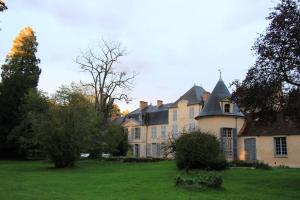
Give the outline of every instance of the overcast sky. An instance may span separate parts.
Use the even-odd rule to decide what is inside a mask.
[[[81,50],[95,46],[102,38],[109,41],[119,41],[127,50],[127,55],[120,61],[119,66],[122,70],[133,71],[138,73],[135,83],[135,87],[131,94],[133,101],[128,105],[121,103],[121,109],[128,108],[132,110],[137,107],[140,100],[144,100],[155,104],[158,98],[166,102],[173,102],[195,84],[201,86],[208,91],[212,90],[219,78],[218,68],[222,68],[222,78],[227,85],[235,79],[243,79],[248,68],[253,64],[255,59],[251,47],[259,33],[263,33],[268,23],[265,18],[273,7],[278,3],[274,0],[222,0],[217,1],[183,0],[125,0],[88,0],[84,1],[64,0],[6,0],[8,10],[0,14],[1,23],[0,40],[0,63],[4,63],[4,58],[11,47],[13,40],[22,28],[30,26],[35,30],[39,44],[38,51],[38,56],[41,60],[40,66],[42,70],[39,84],[39,88],[50,94],[54,93],[60,85],[73,82],[86,81],[89,77],[81,72],[74,60]]]

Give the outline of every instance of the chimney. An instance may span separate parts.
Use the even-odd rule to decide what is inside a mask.
[[[205,103],[207,102],[210,95],[210,93],[206,91],[204,92],[202,97]]]
[[[141,110],[145,109],[148,105],[148,102],[142,101],[140,101],[140,110]]]
[[[163,105],[163,101],[161,100],[157,100],[157,107],[161,107]]]

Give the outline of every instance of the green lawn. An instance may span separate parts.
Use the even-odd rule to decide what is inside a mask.
[[[175,187],[174,183],[174,179],[179,172],[176,168],[174,161],[166,161],[155,163],[124,163],[97,161],[81,161],[78,168],[70,169],[53,169],[49,163],[38,161],[27,161],[22,162],[18,161],[0,161],[0,200],[36,199],[41,200],[47,199],[50,200],[73,200],[82,199],[86,200],[99,199],[128,199],[132,200],[139,199],[232,199],[240,200],[242,199],[257,200],[264,199],[269,200],[296,199],[300,199],[300,169],[282,169],[262,170],[240,169],[231,169],[221,173],[224,179],[223,189],[215,191],[211,190],[207,191],[188,191],[182,188]]]

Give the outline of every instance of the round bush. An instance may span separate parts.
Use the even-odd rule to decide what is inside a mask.
[[[175,155],[176,164],[179,169],[196,169],[196,168],[200,169],[219,170],[227,168],[227,163],[223,156],[221,155],[219,142],[215,136],[208,133],[203,133],[199,131],[187,134],[184,134],[175,141],[176,150]]]

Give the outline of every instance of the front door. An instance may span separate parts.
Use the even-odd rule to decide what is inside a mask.
[[[251,162],[255,162],[256,160],[256,139],[254,138],[246,138],[245,140],[244,138],[245,152],[245,157],[246,161]]]

